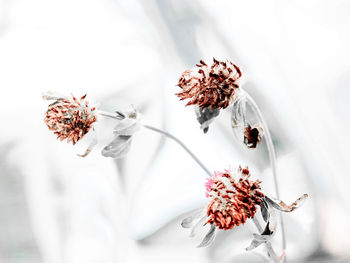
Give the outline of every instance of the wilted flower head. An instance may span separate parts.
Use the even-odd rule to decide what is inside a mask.
[[[238,66],[229,61],[225,62],[218,61],[214,57],[212,65],[208,65],[202,60],[200,60],[200,64],[197,64],[198,70],[187,70],[183,72],[178,82],[178,86],[183,90],[176,94],[181,100],[190,99],[186,106],[189,105],[197,105],[202,108],[210,107],[212,110],[220,108],[226,108],[229,104],[235,100],[236,91],[239,87],[238,81],[242,75]]]
[[[220,229],[227,230],[231,229],[235,226],[245,223],[248,218],[254,217],[257,210],[256,206],[260,205],[264,196],[264,194],[259,191],[261,189],[260,185],[261,181],[252,181],[250,178],[250,173],[248,169],[239,167],[235,174],[226,170],[224,173],[216,172],[213,177],[209,179],[210,187],[207,186],[207,194],[209,201],[207,208],[207,214],[208,218],[207,223],[214,224]]]
[[[49,129],[53,131],[61,141],[67,139],[67,143],[72,142],[74,146],[85,134],[87,134],[92,127],[93,123],[97,121],[97,117],[95,111],[95,107],[90,107],[89,102],[85,99],[87,95],[85,95],[78,99],[72,95],[72,98],[66,97],[53,96],[46,94],[42,97],[47,100],[54,100],[54,102],[49,105],[47,110],[45,116],[44,120]]]
[[[261,140],[263,132],[263,129],[258,125],[256,125],[252,127],[248,124],[245,128],[244,133],[244,144],[249,148],[256,148],[257,144],[259,144]]]
[[[288,205],[281,201],[267,196],[262,192],[260,187],[261,181],[251,179],[248,167],[244,168],[240,167],[235,171],[215,172],[213,176],[208,179],[205,185],[208,202],[207,206],[194,211],[191,215],[183,220],[181,224],[184,228],[192,228],[190,236],[195,236],[199,230],[205,225],[211,225],[209,230],[198,247],[209,246],[214,239],[217,229],[228,230],[245,223],[247,220],[256,216],[257,208],[260,207],[262,216],[266,224],[263,232],[258,234],[253,234],[254,238],[247,250],[253,249],[271,239],[276,231],[277,225],[276,215],[277,211],[287,212],[291,212],[300,207],[302,203],[308,196],[307,193],[303,195],[290,205]]]

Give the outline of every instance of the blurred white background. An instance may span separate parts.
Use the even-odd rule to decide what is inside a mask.
[[[43,117],[47,103],[41,100],[41,92],[49,90],[80,96],[85,93],[103,109],[111,111],[133,104],[143,113],[145,122],[165,129],[177,135],[213,170],[222,170],[230,166],[249,164],[256,176],[263,179],[265,191],[274,193],[265,148],[254,154],[235,145],[231,134],[228,111],[221,115],[205,136],[200,131],[192,110],[174,96],[178,89],[175,85],[182,71],[193,66],[201,59],[209,60],[213,57],[231,60],[242,68],[247,80],[243,87],[257,100],[270,126],[277,152],[281,197],[288,202],[307,191],[311,196],[307,203],[294,213],[285,216],[287,233],[289,262],[349,262],[350,252],[349,198],[350,172],[348,131],[350,127],[350,1],[253,0],[249,1],[123,0],[61,0],[0,0],[0,227],[0,262],[13,263],[106,262],[263,262],[257,255],[243,251],[249,244],[254,227],[248,224],[233,231],[221,232],[213,246],[203,249],[195,249],[198,240],[188,239],[188,232],[179,226],[184,214],[205,204],[204,191],[204,173],[177,145],[145,129],[135,136],[130,154],[125,160],[116,161],[102,157],[98,148],[85,159],[77,157],[78,148],[57,141],[44,124]],[[112,138],[113,121],[102,119],[97,125],[101,146]],[[274,245],[278,248],[280,241],[277,235]]]

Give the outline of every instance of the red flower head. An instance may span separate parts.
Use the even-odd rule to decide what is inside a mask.
[[[250,173],[248,168],[242,169],[240,166],[236,173],[234,174],[226,170],[224,173],[216,172],[209,182],[211,185],[206,185],[209,202],[207,208],[207,223],[214,224],[220,229],[227,230],[231,229],[236,225],[244,224],[248,218],[253,218],[257,210],[256,206],[261,204],[264,194],[258,190],[261,190],[260,181],[254,181],[250,180]]]
[[[195,66],[199,67],[198,71],[187,70],[183,73],[178,82],[178,86],[183,90],[176,94],[181,100],[190,99],[186,106],[189,105],[197,105],[202,108],[210,107],[212,110],[220,108],[226,108],[229,104],[235,100],[236,91],[239,87],[238,81],[242,74],[238,66],[229,61],[225,62],[220,62],[214,58],[212,66],[208,66],[202,59],[199,64]]]
[[[61,141],[67,139],[67,143],[72,142],[73,145],[83,137],[91,129],[92,125],[97,119],[95,112],[95,107],[90,108],[88,101],[85,100],[86,94],[79,99],[75,98],[72,94],[72,99],[63,97],[61,98],[59,97],[55,98],[55,102],[49,105],[44,120],[49,129],[53,131]]]

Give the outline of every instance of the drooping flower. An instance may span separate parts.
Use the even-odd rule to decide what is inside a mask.
[[[44,120],[49,129],[53,131],[57,138],[61,140],[67,140],[68,143],[72,142],[74,146],[83,136],[89,132],[93,125],[97,121],[96,108],[94,107],[90,107],[89,103],[86,99],[86,94],[78,99],[72,95],[71,98],[66,97],[53,96],[46,94],[42,98],[49,100],[54,100],[54,102],[49,105],[47,110],[45,114]]]
[[[244,144],[249,148],[256,148],[257,144],[259,144],[261,141],[263,130],[259,125],[256,125],[252,127],[248,124],[245,128],[244,133]]]
[[[207,192],[209,200],[207,211],[208,218],[207,223],[214,224],[218,229],[228,230],[234,227],[245,223],[248,218],[253,218],[257,210],[256,207],[261,204],[264,194],[259,191],[260,187],[260,181],[252,181],[250,178],[250,174],[248,168],[242,169],[240,166],[237,173],[233,174],[226,170],[224,173],[221,173],[213,179],[209,192]]]
[[[183,90],[175,94],[182,100],[189,99],[188,103],[185,105],[195,105],[197,119],[201,125],[201,129],[206,133],[209,125],[212,120],[219,115],[220,109],[224,109],[234,102],[238,97],[237,92],[240,86],[239,81],[242,75],[241,71],[238,66],[229,61],[219,61],[214,58],[212,65],[208,65],[202,60],[200,60],[200,64],[197,64],[198,69],[184,71],[181,76],[178,82],[178,86]]]
[[[206,207],[197,210],[188,217],[183,220],[181,224],[184,228],[192,228],[190,236],[194,236],[200,228],[207,224],[210,224],[210,229],[198,247],[208,246],[214,240],[217,229],[222,230],[230,230],[239,225],[245,224],[247,220],[256,216],[257,209],[260,207],[264,219],[267,223],[264,231],[260,234],[254,234],[254,238],[251,245],[246,250],[250,250],[271,239],[276,230],[277,224],[274,208],[280,211],[286,212],[290,212],[301,206],[301,201],[304,201],[307,197],[306,193],[291,205],[287,205],[281,201],[266,196],[261,190],[261,181],[257,180],[252,180],[248,167],[244,168],[240,167],[235,171],[215,172],[213,176],[208,179],[205,185],[208,202]]]
[[[234,99],[236,91],[239,87],[239,80],[242,74],[238,66],[229,61],[224,62],[213,59],[213,64],[209,66],[202,60],[200,60],[200,64],[197,64],[198,70],[187,70],[183,72],[178,82],[178,86],[183,90],[176,94],[181,100],[190,99],[186,106],[189,105],[197,105],[203,108],[209,107],[213,110],[219,108],[226,108]]]

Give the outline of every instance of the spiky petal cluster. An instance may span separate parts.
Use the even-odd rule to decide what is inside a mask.
[[[256,148],[257,144],[258,144],[261,142],[263,130],[259,125],[254,125],[256,126],[252,127],[248,124],[245,128],[244,133],[244,144],[249,148]]]
[[[56,98],[55,102],[54,102],[48,106],[48,110],[46,112],[44,120],[49,129],[53,131],[61,141],[67,139],[67,143],[71,142],[75,145],[92,127],[92,125],[97,119],[95,111],[95,107],[89,107],[89,102],[85,100],[86,94],[79,99],[78,99],[72,95],[72,99],[68,98]]]
[[[258,190],[261,190],[260,181],[254,181],[250,180],[250,173],[248,168],[242,169],[240,166],[235,174],[226,170],[224,173],[216,172],[212,178],[208,182],[206,186],[207,190],[207,194],[209,201],[207,208],[207,223],[214,224],[218,229],[228,230],[234,227],[245,223],[248,218],[253,218],[257,210],[256,206],[261,205],[264,194]]]
[[[183,90],[176,94],[181,100],[190,99],[186,106],[189,105],[198,105],[202,108],[209,107],[213,110],[219,108],[226,108],[235,98],[236,91],[239,87],[238,81],[242,74],[238,66],[229,61],[225,62],[218,61],[214,57],[212,66],[207,65],[202,59],[196,66],[200,69],[194,71],[190,70],[186,70],[179,79],[178,86]]]

